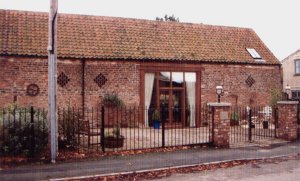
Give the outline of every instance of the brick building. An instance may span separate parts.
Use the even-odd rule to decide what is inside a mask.
[[[298,50],[287,57],[283,60],[282,59],[283,78],[283,88],[285,88],[288,84],[291,88],[291,98],[294,100],[300,100],[300,49]]]
[[[158,107],[162,106],[183,108],[186,106],[197,107],[193,113],[194,117],[190,124],[197,124],[201,105],[207,102],[216,102],[215,87],[222,84],[225,92],[222,101],[230,102],[234,105],[269,104],[272,90],[281,91],[282,87],[281,81],[282,77],[280,63],[252,29],[198,24],[144,20],[108,17],[65,14],[60,14],[58,20],[58,106],[97,107],[100,103],[105,93],[116,92],[126,105],[136,105]],[[41,107],[47,107],[47,57],[48,27],[48,13],[18,11],[8,10],[0,10],[0,107],[4,107],[14,102],[22,106],[30,105]],[[170,121],[180,121],[173,116]]]

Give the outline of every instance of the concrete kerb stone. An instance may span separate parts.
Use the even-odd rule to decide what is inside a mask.
[[[224,161],[209,162],[198,164],[190,164],[177,166],[165,167],[153,169],[147,169],[135,171],[123,172],[118,172],[106,174],[92,175],[87,176],[71,177],[58,178],[54,179],[49,179],[49,181],[60,181],[71,180],[86,179],[93,178],[110,176],[123,175],[139,173],[143,173],[156,171],[160,171],[172,169],[188,168],[189,167],[200,166],[205,165],[218,164],[230,162],[235,161],[242,161],[257,160],[272,159],[285,157],[292,156],[290,155],[277,155],[279,156],[267,157],[257,157],[241,159],[223,160]]]

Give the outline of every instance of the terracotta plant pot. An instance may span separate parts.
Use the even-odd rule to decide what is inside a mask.
[[[269,122],[267,121],[263,121],[263,129],[268,129],[269,126]]]
[[[231,119],[230,122],[230,126],[238,126],[239,124],[240,123],[236,120]]]

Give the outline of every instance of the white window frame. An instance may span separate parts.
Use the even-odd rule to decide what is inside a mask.
[[[253,48],[246,48],[246,49],[248,52],[252,57],[252,58],[257,59],[262,59],[262,58],[258,52]]]
[[[296,59],[295,62],[295,75],[300,75],[300,59]],[[298,62],[298,67],[297,65]]]

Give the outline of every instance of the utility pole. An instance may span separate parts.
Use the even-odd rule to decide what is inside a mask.
[[[47,46],[48,54],[48,118],[50,130],[50,135],[49,139],[50,139],[51,161],[53,163],[55,163],[57,154],[58,152],[58,145],[57,140],[58,136],[57,115],[56,96],[57,73],[57,22],[58,0],[50,0],[49,24],[48,26],[49,30],[48,38],[48,48]]]

